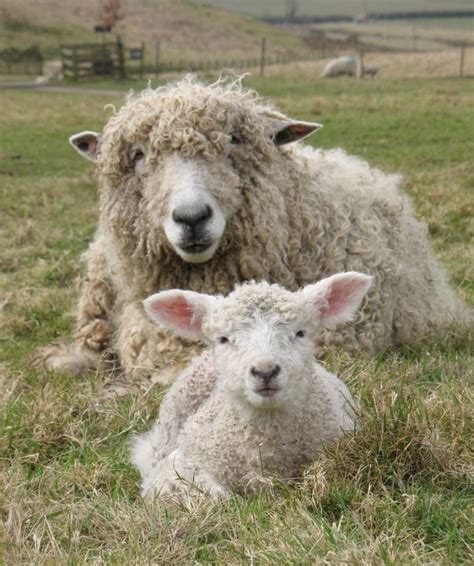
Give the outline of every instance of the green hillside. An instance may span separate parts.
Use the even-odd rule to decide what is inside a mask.
[[[186,59],[211,56],[216,58],[251,57],[258,53],[262,37],[266,37],[269,54],[283,53],[302,54],[308,50],[303,41],[291,34],[245,16],[186,0],[123,0],[125,16],[118,24],[116,30],[127,45],[139,45],[142,41],[146,44],[147,60],[154,60],[157,40],[160,42],[162,57]],[[99,23],[99,0],[38,0],[34,2],[27,0],[2,0],[0,11],[0,50],[9,47],[23,48],[36,43],[47,57],[57,57],[60,43],[99,41],[104,39],[93,32],[94,26]]]

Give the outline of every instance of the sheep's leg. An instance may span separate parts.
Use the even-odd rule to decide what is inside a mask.
[[[110,314],[115,302],[115,293],[106,271],[106,261],[99,242],[95,241],[91,246],[86,255],[87,264],[86,275],[81,285],[80,295],[73,343],[68,345],[52,345],[48,347],[38,349],[35,353],[33,363],[36,367],[42,367],[76,375],[80,375],[97,366],[101,352],[108,347],[112,332]]]
[[[195,344],[185,343],[160,331],[145,313],[141,302],[127,304],[121,314],[115,339],[114,348],[118,354],[121,366],[127,380],[131,382],[139,382],[145,380],[165,384],[173,381],[177,374],[192,357],[200,352],[201,348]]]
[[[179,485],[174,463],[176,456],[178,450],[174,450],[171,454],[164,458],[147,469],[140,469],[143,475],[142,490],[142,496],[149,501],[153,501],[156,497],[173,495],[177,490]],[[135,460],[135,465],[138,465]]]
[[[215,479],[213,475],[203,470],[196,470],[193,479],[193,483],[197,488],[203,492],[208,493],[212,498],[222,500],[227,500],[230,496],[230,491],[223,485]]]
[[[144,479],[142,487],[142,494],[148,500],[153,500],[157,497],[170,496],[184,497],[187,498],[207,494],[216,499],[228,499],[230,495],[229,490],[214,478],[210,473],[190,464],[179,448],[158,463]]]

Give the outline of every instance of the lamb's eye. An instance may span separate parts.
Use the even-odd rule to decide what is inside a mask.
[[[143,150],[142,150],[138,148],[136,149],[134,149],[131,154],[131,161],[134,165],[139,161],[145,157]]]
[[[220,344],[224,344],[229,342],[228,338],[224,336],[221,337],[220,336],[218,340]]]
[[[296,336],[297,338],[301,338],[305,336],[305,332],[302,330],[300,330],[296,332]]]
[[[230,139],[230,143],[234,145],[237,145],[243,143],[243,139],[242,138],[239,134],[235,133],[231,133]]]

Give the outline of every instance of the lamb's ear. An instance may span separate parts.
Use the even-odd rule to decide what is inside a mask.
[[[304,139],[323,127],[322,124],[310,122],[288,120],[288,121],[277,120],[274,126],[273,140],[277,146],[283,145],[300,140]]]
[[[71,136],[69,139],[70,144],[84,157],[96,163],[99,148],[102,136],[101,134],[91,131],[85,131]]]
[[[318,310],[320,321],[324,326],[331,326],[352,320],[363,299],[372,283],[373,277],[368,275],[356,272],[349,272],[345,273],[340,273],[324,279],[313,285],[309,285],[302,290],[302,294],[305,301],[309,301]]]
[[[203,322],[217,298],[209,295],[183,290],[171,290],[158,293],[149,297],[143,302],[145,310],[151,319],[159,326],[172,331],[178,335],[195,340],[199,340],[203,338],[201,327]]]

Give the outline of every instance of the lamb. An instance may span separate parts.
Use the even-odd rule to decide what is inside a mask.
[[[276,475],[287,481],[299,477],[303,467],[313,461],[324,444],[337,438],[355,427],[355,404],[346,386],[334,375],[325,370],[313,357],[315,338],[323,327],[352,319],[371,283],[373,277],[355,272],[337,274],[295,292],[264,282],[239,285],[228,297],[213,296],[180,290],[165,291],[149,297],[144,303],[148,315],[158,325],[188,338],[206,342],[211,348],[193,360],[171,387],[162,403],[158,419],[150,432],[133,439],[132,461],[143,476],[142,493],[145,497],[189,491],[194,486],[217,497],[227,497],[230,487],[239,491],[258,488],[261,481]]]
[[[80,374],[95,366],[103,353],[112,354],[126,379],[134,383],[150,380],[164,382],[174,377],[176,367],[181,367],[202,348],[186,339],[177,338],[153,325],[144,312],[141,300],[158,291],[177,288],[212,294],[230,292],[236,283],[251,280],[265,280],[293,290],[337,272],[355,270],[373,274],[375,278],[367,299],[354,324],[341,326],[320,334],[318,356],[326,346],[340,346],[351,352],[366,351],[373,354],[403,342],[411,343],[431,332],[438,332],[453,321],[460,328],[465,308],[449,287],[445,273],[430,251],[426,227],[415,219],[409,199],[399,191],[400,176],[387,175],[339,149],[325,151],[305,147],[298,142],[319,129],[320,124],[291,120],[237,82],[223,79],[206,86],[190,76],[177,83],[131,95],[126,104],[111,117],[102,134],[86,131],[71,137],[71,142],[81,155],[96,162],[99,176],[100,215],[97,233],[86,254],[87,268],[79,300],[74,344],[43,348],[36,359],[37,364],[56,370]]]

